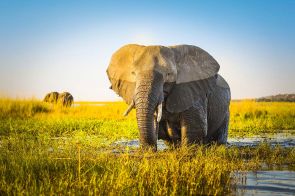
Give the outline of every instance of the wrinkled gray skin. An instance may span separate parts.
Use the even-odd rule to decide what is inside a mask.
[[[164,84],[164,98],[163,115],[158,127],[158,139],[163,139],[168,143],[177,146],[180,144],[201,144],[199,143],[208,144],[213,143],[222,144],[226,144],[228,133],[229,113],[230,91],[228,88],[224,88],[216,85],[216,78],[221,76],[217,75],[216,76],[200,81],[191,82],[191,85],[204,86],[206,82],[209,88],[200,89],[198,100],[195,102],[193,106],[182,112],[176,113],[169,113],[165,107],[165,101],[171,92],[171,89],[178,88],[185,88],[174,84]]]
[[[184,145],[191,144],[198,144],[202,143],[206,144],[215,142],[218,144],[225,144],[227,141],[229,117],[229,112],[230,90],[216,85],[216,79],[218,75],[204,80],[191,82],[191,85],[208,86],[210,87],[201,88],[198,93],[199,99],[195,102],[193,106],[182,112],[176,113],[169,113],[165,107],[167,98],[175,88],[187,88],[180,86],[183,84],[167,83],[164,84],[162,75],[157,72],[151,72],[149,73],[142,73],[138,74],[137,78],[135,98],[135,104],[137,121],[140,132],[140,141],[143,146],[147,146],[156,149],[157,139],[162,139],[171,144],[177,146],[180,144]],[[162,117],[159,123],[157,123],[155,112],[157,113],[157,107],[163,100],[163,112]]]
[[[113,62],[109,66],[108,74],[112,84],[111,88],[119,93],[122,97],[129,92],[128,89],[135,89],[129,94],[133,94],[132,102],[126,113],[134,107],[136,111],[137,124],[140,132],[140,143],[143,148],[148,148],[157,149],[157,139],[162,139],[173,145],[185,145],[205,143],[205,144],[215,142],[219,144],[224,144],[227,142],[229,115],[230,89],[221,85],[217,85],[218,77],[223,78],[217,74],[202,80],[180,83],[164,81],[170,73],[157,70],[158,59],[154,57],[154,60],[141,62],[153,62],[149,64],[140,64],[140,57],[135,62],[132,73],[135,78],[135,82],[131,83],[113,79],[112,73],[116,72],[112,70]],[[148,59],[150,52],[148,49],[146,52],[141,53],[141,57]],[[118,60],[118,64],[123,62],[129,53],[127,52]],[[128,88],[122,90],[119,87],[123,82]],[[162,107],[162,118],[157,117],[160,111]],[[177,108],[177,105],[181,105],[181,108]],[[194,101],[191,104],[192,96]],[[169,112],[172,108],[173,113]],[[147,66],[151,64],[155,66]],[[121,69],[118,65],[117,69]]]
[[[58,104],[64,107],[70,107],[74,101],[73,96],[68,92],[59,93],[57,92],[50,92],[52,93],[48,93],[45,97],[43,101],[46,102],[52,103],[54,104]]]

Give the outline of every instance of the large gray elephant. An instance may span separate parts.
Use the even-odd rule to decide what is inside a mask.
[[[51,92],[47,94],[43,100],[44,102],[53,103],[51,104],[56,104],[66,107],[70,107],[74,101],[74,99],[72,95],[68,92],[59,93],[57,92]]]
[[[111,83],[111,88],[130,105],[125,114],[126,115],[134,108],[136,108],[137,123],[140,133],[140,142],[142,147],[151,147],[156,150],[157,146],[157,139],[162,139],[174,144],[186,145],[191,144],[210,143],[215,142],[219,144],[225,144],[227,141],[229,117],[230,89],[227,83],[218,73],[220,67],[216,60],[205,51],[198,47],[190,45],[180,45],[168,47],[162,46],[146,46],[131,44],[122,47],[113,54],[107,72],[109,78]]]

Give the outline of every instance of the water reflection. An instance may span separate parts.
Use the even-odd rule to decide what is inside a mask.
[[[235,138],[229,138],[228,141],[228,146],[233,146],[244,147],[249,146],[254,147],[258,145],[262,142],[266,142],[272,146],[279,145],[283,147],[294,147],[295,145],[295,134],[292,133],[295,131],[287,131],[285,132],[273,134],[265,134],[258,136],[249,137]]]
[[[295,195],[295,172],[293,171],[257,171],[253,172],[247,172],[244,177],[245,179],[244,181],[240,181],[237,186],[237,190],[235,191],[235,195],[244,195],[242,196],[255,195],[265,196],[274,195]]]

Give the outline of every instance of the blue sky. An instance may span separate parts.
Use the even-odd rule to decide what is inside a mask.
[[[110,85],[105,72],[112,54],[117,49],[123,45],[129,43],[170,45],[183,44],[191,44],[199,46],[209,52],[221,65],[220,73],[226,78],[231,87],[233,98],[248,98],[281,93],[295,93],[295,1],[272,1],[268,0],[226,1],[155,1],[67,1],[43,0],[9,1],[1,0],[0,5],[0,95],[15,97],[33,97],[42,98],[48,91],[68,91],[72,93],[76,100],[119,100],[118,96],[109,89]]]

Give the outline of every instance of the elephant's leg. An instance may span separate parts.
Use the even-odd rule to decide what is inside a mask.
[[[213,137],[211,142],[216,142],[218,144],[225,144],[227,143],[228,133],[229,117],[229,111],[227,111],[225,115],[225,117],[222,124],[218,129]]]
[[[169,138],[169,140],[166,140],[170,143],[169,144],[175,147],[179,145],[181,142],[181,133],[179,125],[179,122],[177,125],[177,122],[172,122],[168,121],[167,124],[167,134]]]
[[[170,139],[169,138],[167,134],[167,130],[166,132],[167,128],[167,124],[165,120],[161,120],[158,125],[158,139],[166,140]]]
[[[158,128],[158,139],[162,139],[168,146],[178,146],[181,140],[180,132],[180,128],[178,127],[173,123],[166,121],[160,121]]]
[[[193,144],[198,144],[203,143],[204,138],[207,134],[207,112],[203,104],[202,104],[198,102],[193,106],[187,110],[183,112],[182,111],[181,120],[181,139],[182,144],[186,145]]]

